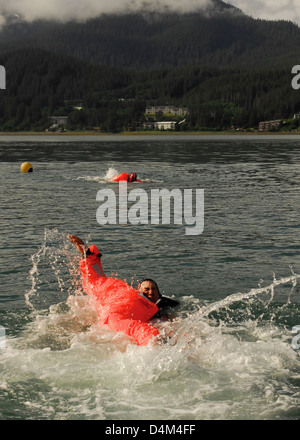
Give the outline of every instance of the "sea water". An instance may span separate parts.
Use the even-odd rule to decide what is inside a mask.
[[[167,137],[60,138],[0,138],[1,172],[1,203],[0,382],[0,419],[88,419],[105,420],[300,419],[299,331],[299,285],[300,281],[299,232],[300,139],[296,137]],[[173,322],[156,322],[162,334],[172,334],[168,343],[145,347],[134,346],[128,337],[98,325],[96,304],[83,293],[78,268],[79,256],[67,238],[67,234],[76,234],[89,243],[95,243],[103,254],[102,263],[106,274],[120,278],[135,286],[141,278],[150,277],[157,281],[162,293],[181,301]],[[148,191],[154,188],[204,189],[204,231],[196,236],[185,236],[183,225],[165,225],[99,224],[96,218],[98,190],[118,187],[110,181],[113,175],[124,171],[136,173],[143,182],[140,187]],[[34,173],[21,174],[19,167],[24,160],[33,163]]]

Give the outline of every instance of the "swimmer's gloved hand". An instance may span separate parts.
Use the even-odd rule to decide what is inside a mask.
[[[80,253],[84,256],[88,256],[93,254],[93,253],[83,241],[78,237],[74,235],[68,235],[68,237],[70,240],[76,247]],[[101,258],[102,254],[99,252],[97,255],[97,257]]]
[[[73,243],[81,254],[83,254],[87,252],[88,250],[88,248],[84,242],[78,237],[74,235],[68,235],[69,240]]]

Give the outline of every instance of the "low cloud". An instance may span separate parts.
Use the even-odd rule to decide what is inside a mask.
[[[162,12],[167,10],[174,11],[181,13],[186,13],[204,9],[211,4],[211,0],[101,0],[8,0],[0,0],[0,26],[5,23],[5,16],[16,14],[20,16],[25,20],[29,22],[39,19],[58,20],[63,22],[72,20],[83,21],[100,15],[104,13],[120,13],[128,11],[138,11],[142,10]],[[237,7],[247,14],[255,18],[259,18],[271,20],[288,20],[300,24],[300,13],[296,4],[300,0],[230,0],[225,2]]]
[[[299,26],[300,22],[299,0],[234,0],[230,0],[231,4],[241,9],[245,14],[250,15],[254,18],[259,18],[269,20],[288,20],[298,24]]]
[[[152,1],[134,0],[54,0],[47,1],[43,0],[9,0],[0,0],[0,25],[6,15],[17,14],[27,21],[33,21],[37,19],[44,19],[64,21],[74,20],[83,21],[100,15],[104,13],[115,13],[140,10],[161,11],[169,10],[183,13],[198,10],[206,7],[210,4],[210,0],[156,0]]]

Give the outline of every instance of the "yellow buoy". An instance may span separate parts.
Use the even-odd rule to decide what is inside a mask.
[[[34,171],[33,170],[33,167],[31,163],[29,162],[24,162],[23,164],[22,162],[21,168],[21,172],[25,173],[30,172]]]

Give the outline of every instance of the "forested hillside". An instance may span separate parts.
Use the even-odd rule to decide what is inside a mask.
[[[51,21],[39,21],[31,23],[15,20],[2,27],[0,34],[0,54],[22,48],[38,48],[83,60],[89,63],[139,69],[168,68],[186,66],[198,66],[249,67],[255,62],[257,66],[270,68],[292,62],[300,55],[300,28],[290,22],[278,21],[254,20],[234,8],[208,14],[199,13],[181,14],[170,13],[162,14],[149,13],[106,15],[81,23],[75,22],[59,23]]]
[[[150,105],[172,105],[189,107],[189,115],[183,129],[221,129],[233,126],[248,128],[257,126],[259,121],[280,118],[292,118],[294,113],[300,111],[300,92],[291,87],[291,70],[293,65],[300,64],[300,28],[289,22],[270,22],[249,18],[240,11],[216,1],[219,9],[210,13],[176,14],[137,13],[98,17],[85,23],[34,22],[30,24],[18,19],[7,23],[0,34],[0,64],[6,68],[6,90],[0,90],[0,127],[1,131],[18,130],[43,130],[49,127],[49,116],[68,116],[68,129],[89,129],[96,127],[103,131],[119,131],[145,121],[145,106]]]
[[[260,120],[290,117],[300,108],[300,93],[291,87],[291,75],[289,69],[269,70],[240,69],[234,70],[220,68],[190,67],[165,70],[142,71],[128,70],[106,66],[91,65],[65,56],[56,55],[36,49],[11,52],[2,58],[2,63],[6,66],[7,88],[0,93],[0,122],[2,130],[42,130],[50,126],[48,116],[55,115],[68,115],[70,128],[88,129],[97,126],[103,130],[118,131],[135,122],[144,120],[145,106],[151,104],[186,106],[190,109],[187,128],[196,129],[205,127],[220,128],[234,125],[253,128]]]

